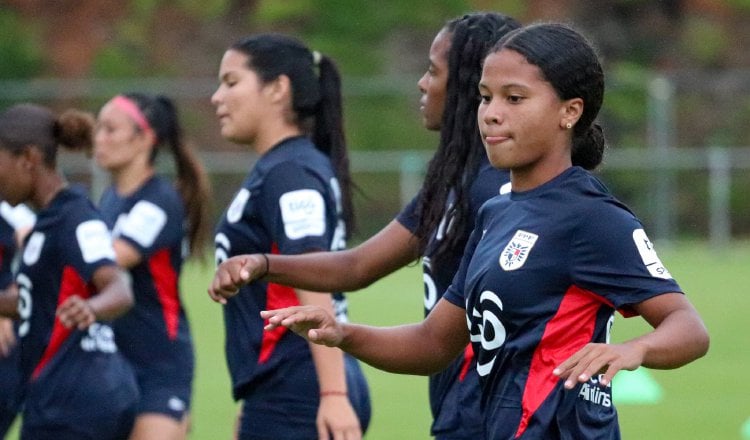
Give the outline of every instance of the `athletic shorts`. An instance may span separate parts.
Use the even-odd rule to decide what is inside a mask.
[[[137,378],[139,390],[140,398],[137,410],[138,415],[149,413],[155,413],[165,415],[178,421],[182,421],[185,415],[189,412],[191,404],[192,386],[192,378],[189,374],[182,377],[166,377],[162,374],[158,375],[150,375],[140,374]]]
[[[318,440],[316,422],[319,400],[319,389],[314,367],[311,363],[305,366],[297,366],[295,370],[306,372],[292,376],[280,375],[267,378],[259,388],[242,399],[243,403],[240,418],[238,438],[242,440]],[[364,433],[369,424],[371,413],[369,390],[364,376],[357,360],[349,355],[345,355],[347,386],[351,403],[360,420],[360,425]]]
[[[112,440],[127,439],[134,423],[139,395],[133,372],[123,358],[115,359],[115,356],[101,356],[92,361],[82,362],[73,361],[65,365],[61,365],[49,374],[43,374],[29,385],[24,404],[21,440]]]

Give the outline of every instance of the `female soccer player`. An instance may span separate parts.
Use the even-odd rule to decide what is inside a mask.
[[[481,71],[481,60],[486,52],[502,35],[520,26],[514,19],[497,13],[472,13],[449,21],[434,38],[429,53],[429,67],[418,83],[422,96],[420,103],[423,125],[429,130],[440,131],[440,144],[429,166],[425,182],[419,195],[383,230],[359,246],[338,252],[297,255],[268,255],[269,270],[263,257],[237,256],[222,264],[217,274],[243,261],[257,262],[255,273],[268,272],[265,280],[316,290],[352,290],[364,287],[413,261],[421,256],[425,282],[425,315],[429,312],[447,288],[456,271],[478,209],[484,201],[498,194],[501,186],[508,182],[508,173],[494,168],[489,164],[476,124],[477,85]],[[479,389],[471,346],[445,370],[429,377],[430,404],[433,416],[431,432],[438,439],[475,439],[481,430],[481,413],[479,407]]]
[[[485,58],[479,88],[481,96],[477,120],[489,159],[495,167],[510,169],[512,192],[489,200],[481,209],[460,268],[446,294],[422,323],[385,329],[335,322],[322,308],[298,307],[260,313],[269,320],[268,331],[284,325],[315,342],[340,348],[379,368],[401,373],[426,374],[446,366],[470,339],[475,350],[485,412],[484,437],[496,439],[620,438],[617,417],[611,398],[611,378],[620,370],[640,367],[676,368],[706,354],[710,340],[700,317],[658,258],[638,219],[591,174],[572,162],[575,155],[590,166],[601,162],[605,137],[595,120],[602,103],[604,87],[602,68],[591,45],[577,32],[560,24],[539,24],[516,30],[504,37]],[[608,344],[615,309],[625,315],[640,314],[654,330],[621,344]]]
[[[19,356],[17,345],[17,327],[11,318],[0,317],[0,389],[2,393],[0,397],[0,438],[4,438],[20,409],[21,380],[18,362]],[[25,236],[35,219],[33,212],[27,207],[21,204],[13,207],[3,200],[0,204],[0,292],[9,289],[15,289],[14,280],[14,262],[21,236]]]
[[[71,110],[57,116],[48,109],[30,104],[18,104],[0,113],[0,197],[12,205],[26,203],[37,212],[36,222],[25,240],[16,279],[17,293],[5,291],[0,297],[0,314],[19,318],[20,356],[21,373],[25,388],[21,432],[21,439],[97,438],[104,439],[125,439],[132,428],[138,395],[133,371],[118,350],[109,321],[126,312],[133,305],[133,295],[126,277],[116,264],[110,233],[93,205],[82,191],[68,186],[63,176],[56,169],[57,146],[73,149],[90,149],[94,116]]]
[[[347,154],[343,134],[339,75],[332,60],[310,50],[297,40],[279,34],[260,34],[240,40],[226,51],[221,62],[219,75],[220,85],[212,97],[223,137],[236,143],[250,146],[260,157],[219,222],[215,239],[217,263],[235,255],[255,252],[285,254],[342,249],[353,219]],[[226,302],[224,309],[227,359],[232,379],[234,398],[243,402],[239,424],[239,439],[293,438],[297,439],[360,438],[369,421],[369,397],[366,384],[357,361],[338,350],[313,345],[283,328],[270,332],[263,332],[263,323],[258,314],[261,309],[297,304],[317,304],[344,320],[346,308],[341,295],[323,295],[270,283],[258,283],[242,287],[240,294]]]
[[[194,352],[188,320],[180,297],[179,280],[185,252],[184,243],[188,243],[190,254],[201,255],[207,245],[209,185],[203,168],[184,141],[175,106],[168,97],[132,93],[116,96],[104,105],[99,112],[95,135],[94,157],[98,165],[110,173],[114,184],[103,193],[99,207],[107,226],[112,230],[117,263],[131,274],[135,299],[135,307],[114,323],[115,336],[122,352],[134,368],[140,391],[140,403],[131,439],[184,439],[187,435],[194,371]],[[176,165],[176,184],[156,174],[154,163],[162,146],[168,148]]]

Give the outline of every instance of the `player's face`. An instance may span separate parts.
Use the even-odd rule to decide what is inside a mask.
[[[450,48],[452,34],[445,30],[441,30],[437,35],[432,43],[429,53],[429,65],[428,69],[418,82],[419,89],[422,94],[420,101],[420,111],[422,115],[423,125],[429,130],[439,131],[441,127],[447,89],[448,73],[448,55]]]
[[[15,155],[5,148],[0,148],[0,198],[6,201],[13,206],[27,201],[30,199],[32,191],[32,177],[30,171],[31,165],[24,155]]]
[[[108,103],[103,106],[98,115],[94,139],[94,158],[99,166],[111,172],[125,169],[135,162],[140,158],[140,163],[147,164],[149,160],[150,152],[153,143],[152,134],[147,134],[137,128],[135,123],[125,111],[113,103]]]
[[[236,143],[245,144],[252,144],[257,137],[259,128],[262,127],[261,119],[268,108],[264,103],[263,86],[257,74],[247,66],[248,58],[246,54],[233,50],[228,50],[222,59],[219,74],[220,85],[210,99],[216,109],[216,113],[220,126],[222,137]]]
[[[546,81],[538,67],[529,63],[522,55],[514,51],[505,49],[489,55],[485,61],[479,86],[481,98],[478,110],[479,129],[490,161],[496,168],[511,170],[514,178],[523,174],[540,175],[540,170],[559,171],[570,166],[570,135],[565,128],[569,101],[562,101],[550,83]],[[514,189],[520,189],[513,180]]]

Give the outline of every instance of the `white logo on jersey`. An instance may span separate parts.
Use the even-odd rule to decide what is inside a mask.
[[[181,399],[175,396],[171,396],[173,397],[170,397],[167,404],[170,409],[174,411],[183,411],[185,410],[186,406],[185,402]]]
[[[657,255],[653,245],[643,229],[637,229],[633,231],[632,237],[644,264],[653,277],[665,279],[671,279],[672,277],[670,273],[662,263]]]
[[[428,257],[423,257],[423,280],[425,288],[424,306],[425,310],[430,311],[436,305],[438,298],[437,286],[431,275],[431,259]]]
[[[611,394],[611,385],[607,385],[605,389],[599,385],[602,375],[594,376],[587,382],[582,384],[579,392],[578,397],[582,399],[607,408],[612,407]]]
[[[76,237],[83,259],[87,263],[91,263],[106,258],[114,260],[116,258],[112,243],[111,235],[105,223],[100,220],[89,220],[78,225],[76,229]]]
[[[500,254],[499,263],[503,270],[508,271],[516,270],[523,266],[529,254],[538,238],[538,235],[521,230],[518,230]]]
[[[242,188],[237,194],[231,203],[227,211],[226,216],[228,223],[236,223],[242,218],[242,214],[249,199],[251,194],[249,190]]]
[[[114,333],[111,327],[98,323],[93,323],[88,329],[86,335],[81,339],[80,344],[81,349],[88,352],[98,351],[104,353],[113,353],[117,352],[117,347],[114,338]]]
[[[23,255],[23,262],[28,266],[30,266],[37,262],[41,254],[41,251],[45,241],[45,235],[41,232],[37,231],[32,233],[26,245]]]
[[[485,376],[490,373],[494,365],[497,355],[497,351],[506,342],[507,332],[498,315],[503,309],[503,305],[501,300],[493,291],[483,291],[479,297],[479,304],[482,310],[481,314],[476,307],[472,309],[472,316],[475,318],[481,318],[481,323],[477,324],[475,332],[471,323],[467,315],[467,320],[469,327],[471,342],[481,342],[482,351],[477,358],[477,371],[480,376]],[[491,335],[492,339],[487,339],[487,335]]]
[[[280,197],[279,202],[285,233],[289,239],[298,239],[307,236],[319,236],[324,234],[326,229],[325,216],[325,204],[322,196],[318,191],[310,189],[303,189],[289,192],[284,194]]]
[[[167,216],[164,210],[153,203],[146,201],[139,201],[133,207],[128,214],[120,216],[114,229],[113,233],[131,238],[144,248],[152,246],[154,242],[166,224]]]

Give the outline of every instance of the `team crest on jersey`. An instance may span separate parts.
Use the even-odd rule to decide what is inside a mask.
[[[537,239],[538,235],[521,230],[517,230],[515,234],[500,254],[499,263],[503,270],[510,271],[518,269],[523,266]]]

